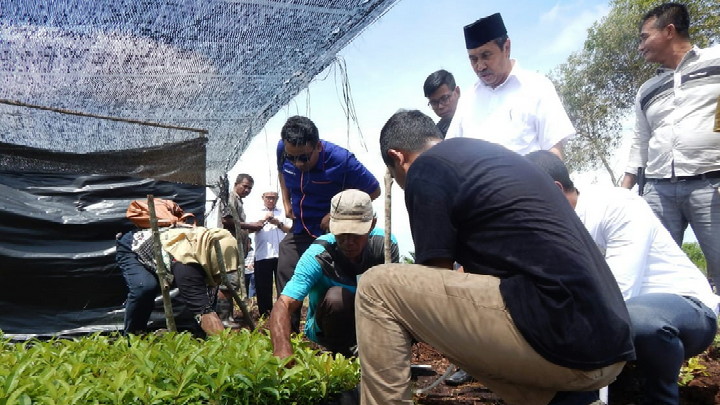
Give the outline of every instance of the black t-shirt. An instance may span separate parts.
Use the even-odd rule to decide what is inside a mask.
[[[441,118],[439,122],[435,126],[440,130],[442,134],[442,138],[444,139],[446,135],[452,120],[451,118]]]
[[[423,263],[434,258],[451,258],[463,265],[466,272],[496,276],[501,279],[500,292],[518,329],[531,346],[548,361],[562,366],[579,369],[593,369],[634,358],[628,315],[621,293],[603,257],[570,205],[552,180],[519,155],[497,145],[476,139],[458,138],[441,142],[418,157],[408,171],[405,195],[416,253],[416,262]],[[478,334],[482,333],[483,325],[478,325]]]

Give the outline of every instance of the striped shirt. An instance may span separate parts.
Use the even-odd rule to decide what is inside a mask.
[[[690,176],[720,170],[720,133],[713,132],[714,116],[720,95],[720,46],[703,49],[694,46],[683,58],[675,70],[669,69],[660,69],[657,75],[643,84],[637,94],[635,105],[636,116],[635,133],[632,143],[626,172],[634,174],[638,167],[646,167],[645,175],[649,178],[672,178],[673,172],[677,176]]]

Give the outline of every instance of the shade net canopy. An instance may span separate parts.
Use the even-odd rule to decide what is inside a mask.
[[[215,0],[193,1],[168,0],[150,1],[126,0],[0,0],[0,99],[22,103],[18,105],[0,105],[0,142],[64,152],[88,153],[147,148],[206,136],[200,132],[184,128],[207,130],[206,160],[202,176],[206,184],[212,185],[233,166],[254,136],[274,114],[302,90],[333,61],[338,51],[387,10],[397,0]],[[72,115],[34,108],[40,106],[92,115]],[[160,127],[102,119],[104,117],[165,125]]]
[[[205,186],[217,186],[267,121],[335,60],[337,52],[388,9],[396,0],[193,0],[0,0],[0,231],[0,331],[17,335],[51,335],[122,328],[122,311],[127,289],[115,260],[115,235],[133,228],[124,215],[128,202],[149,195],[172,199],[201,220],[205,213]]]

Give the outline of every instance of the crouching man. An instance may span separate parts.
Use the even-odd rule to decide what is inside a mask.
[[[376,221],[370,195],[360,190],[349,189],[336,194],[331,200],[329,228],[330,232],[314,241],[301,257],[292,277],[282,291],[271,312],[269,323],[274,355],[284,359],[293,353],[290,341],[290,314],[300,308],[305,297],[310,296],[304,332],[308,338],[332,351],[349,357],[353,355],[352,349],[356,344],[354,301],[357,282],[361,274],[373,266],[384,263],[384,230],[374,228]],[[399,256],[396,240],[391,235],[392,247],[392,262],[398,262]]]
[[[537,405],[556,404],[585,405],[599,403],[598,394],[580,392],[599,388],[612,382],[627,361],[634,359],[629,316],[618,287],[608,267],[587,231],[549,178],[521,156],[495,144],[475,139],[461,138],[442,141],[432,119],[418,111],[400,111],[391,117],[380,132],[381,156],[403,190],[418,264],[386,264],[368,270],[358,282],[356,305],[359,356],[362,367],[361,404],[412,405],[410,382],[411,343],[415,339],[429,344],[500,396],[507,404]],[[465,272],[451,271],[454,261],[462,265]]]
[[[574,209],[604,255],[625,299],[632,324],[637,358],[636,363],[640,372],[644,395],[642,404],[679,404],[678,376],[684,360],[702,353],[713,341],[717,328],[718,296],[714,294],[707,279],[674,241],[670,233],[662,224],[646,201],[627,189],[616,187],[607,188],[589,187],[579,191],[571,180],[567,169],[561,160],[547,151],[536,151],[525,157],[549,174]]]

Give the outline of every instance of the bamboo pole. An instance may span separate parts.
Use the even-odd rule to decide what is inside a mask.
[[[177,332],[177,328],[175,322],[170,295],[170,283],[168,280],[168,271],[162,256],[160,236],[157,224],[158,223],[155,208],[153,194],[148,194],[147,199],[148,207],[153,240],[153,246],[156,263],[156,268],[158,276],[162,297],[167,329],[171,332]]]
[[[71,110],[26,103],[18,101],[5,99],[0,99],[0,104],[3,104],[40,110],[53,112],[62,114],[101,119],[110,121],[119,122],[149,126],[167,129],[174,129],[195,132],[203,137],[207,137],[209,132],[208,130],[196,128],[170,125],[147,121],[117,117],[100,115]]]
[[[237,293],[233,288],[228,278],[222,250],[219,241],[215,239],[214,243],[214,247],[221,275],[222,282],[229,290],[233,298],[237,303],[241,310],[245,321],[252,330],[255,330],[255,325],[245,301],[241,299]],[[244,275],[239,268],[238,273],[239,278],[244,276]],[[241,257],[243,256],[241,251]]]
[[[392,263],[391,236],[391,190],[393,182],[393,178],[388,168],[384,177],[385,189],[385,226],[384,249],[385,263]]]

